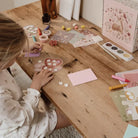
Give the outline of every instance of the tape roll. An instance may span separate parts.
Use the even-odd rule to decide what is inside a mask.
[[[39,38],[39,40],[43,43],[47,42],[48,38],[48,36],[46,35],[41,35]]]
[[[49,30],[45,30],[44,29],[43,34],[48,36],[51,35],[51,31]]]

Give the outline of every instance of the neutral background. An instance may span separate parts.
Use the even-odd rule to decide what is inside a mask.
[[[102,16],[103,12],[102,14],[103,10],[103,0],[82,0],[82,9],[81,13],[82,17],[91,22],[99,26],[100,27],[102,27]],[[0,11],[4,11],[6,10],[15,8],[20,6],[25,5],[29,3],[31,3],[39,0],[0,0]]]

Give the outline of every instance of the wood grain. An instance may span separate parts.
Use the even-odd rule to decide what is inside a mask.
[[[68,118],[84,137],[91,138],[122,138],[125,132],[128,122],[138,127],[138,121],[123,122],[118,111],[109,95],[108,87],[114,85],[119,84],[119,82],[111,78],[111,75],[117,72],[125,71],[134,69],[138,69],[138,52],[136,52],[132,55],[136,58],[130,62],[126,62],[121,59],[116,60],[106,53],[97,45],[93,45],[86,47],[79,48],[75,48],[70,44],[63,44],[59,43],[57,47],[52,47],[47,43],[45,45],[40,57],[32,58],[32,63],[28,62],[28,58],[21,57],[18,59],[18,63],[29,76],[32,77],[34,72],[33,69],[34,64],[40,59],[43,60],[48,56],[54,56],[59,57],[63,59],[64,63],[63,69],[55,74],[55,79],[43,88],[46,94],[50,99]],[[32,24],[41,28],[42,29],[47,28],[42,23],[41,19],[42,15],[41,2],[36,2],[31,4],[4,12],[5,14],[13,19],[23,26]],[[57,31],[60,30],[62,25],[66,27],[72,27],[72,23],[76,23],[80,25],[86,25],[86,29],[88,29],[104,38],[104,42],[101,42],[101,44],[110,40],[101,35],[101,29],[83,19],[78,22],[74,20],[70,21],[70,22],[59,16],[58,18],[51,21],[51,30],[53,34]],[[98,80],[77,86],[73,87],[67,76],[68,73],[75,72],[87,68],[91,68],[94,72],[98,78]],[[58,85],[59,80],[69,84],[69,87],[66,88]],[[29,39],[31,45],[33,43],[31,39]]]

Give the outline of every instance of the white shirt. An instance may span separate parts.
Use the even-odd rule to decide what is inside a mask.
[[[54,110],[43,112],[38,111],[37,107],[39,102],[40,94],[37,90],[31,88],[27,88],[25,96],[23,93],[20,89],[16,83],[14,79],[9,73],[7,70],[4,70],[0,72],[0,138],[42,138],[45,136],[50,134],[54,129],[57,123],[57,116],[55,111]]]

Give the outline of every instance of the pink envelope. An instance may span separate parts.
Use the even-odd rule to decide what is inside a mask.
[[[73,73],[68,74],[68,76],[70,80],[71,81],[73,86],[85,83],[91,81],[98,79],[97,78],[91,69],[87,69]]]

